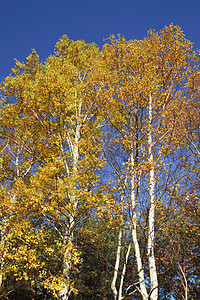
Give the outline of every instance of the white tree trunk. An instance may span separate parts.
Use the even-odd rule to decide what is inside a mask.
[[[62,300],[68,300],[71,293],[70,282],[70,278],[72,263],[72,257],[71,253],[68,249],[69,246],[73,244],[73,238],[74,236],[73,231],[75,223],[74,220],[74,216],[72,216],[71,218],[70,216],[69,226],[66,231],[64,239],[64,241],[63,241],[66,246],[66,250],[64,254],[63,263],[63,272],[64,278],[69,282],[65,284],[62,284],[61,288],[59,292],[59,299]]]
[[[150,299],[153,300],[157,300],[158,298],[158,283],[154,251],[154,233],[155,211],[155,194],[154,196],[155,183],[153,155],[152,148],[153,148],[152,141],[152,99],[150,94],[149,103],[149,126],[148,141],[149,163],[150,167],[149,178],[149,212],[148,221],[149,219],[148,228],[148,251],[147,249],[148,257],[149,269],[151,286],[150,295]]]
[[[62,300],[68,300],[71,293],[70,282],[70,277],[72,265],[72,256],[69,250],[68,251],[68,246],[71,246],[73,243],[74,234],[75,220],[76,213],[78,202],[78,200],[76,194],[76,186],[74,186],[74,180],[76,180],[78,170],[79,150],[78,146],[78,142],[80,138],[80,132],[82,124],[81,123],[77,124],[75,133],[74,144],[71,139],[69,135],[68,138],[68,142],[73,160],[72,175],[71,173],[72,184],[70,198],[72,211],[68,213],[70,214],[69,219],[69,223],[66,230],[64,238],[64,245],[66,245],[66,250],[64,254],[63,265],[63,273],[64,277],[68,282],[67,284],[63,284],[61,287],[59,294],[59,299]],[[81,113],[81,104],[80,102],[79,113],[79,117]]]
[[[118,239],[118,244],[116,257],[114,273],[113,278],[111,285],[111,289],[112,289],[114,297],[114,300],[117,300],[117,296],[118,294],[116,286],[116,282],[118,274],[120,261],[121,248],[122,238],[122,229],[120,228]]]
[[[135,255],[137,266],[139,281],[140,291],[143,300],[148,300],[148,295],[145,283],[144,272],[140,251],[140,248],[137,237],[137,221],[136,208],[137,202],[136,204],[135,187],[134,167],[134,161],[133,152],[131,155],[131,164],[133,172],[131,180],[131,195],[132,215],[132,228],[131,230],[134,247],[135,251]]]
[[[184,290],[184,295],[185,295],[183,299],[186,300],[188,300],[188,285],[186,276],[184,271],[179,262],[178,261],[178,266],[181,272],[180,276],[181,280]],[[182,276],[183,278],[183,279],[181,278]]]
[[[114,300],[121,299],[120,297],[120,293],[121,293],[122,293],[123,281],[123,280],[121,276],[121,281],[119,291],[119,297],[117,299],[118,293],[116,286],[116,283],[119,272],[120,259],[121,251],[122,239],[123,231],[121,227],[120,229],[118,239],[118,244],[116,258],[115,264],[115,268],[113,276],[113,279],[111,284],[111,288],[113,292],[114,298]],[[123,203],[124,198],[124,194],[126,186],[127,181],[127,177],[125,177],[125,179],[122,193],[121,198],[121,202]],[[124,266],[122,275],[123,274],[125,275],[126,270],[126,266],[125,268]],[[127,259],[125,260],[128,260],[128,256]],[[127,263],[128,262],[124,263],[127,264]],[[120,292],[120,289],[122,291]]]
[[[123,268],[121,276],[120,286],[119,289],[119,293],[118,300],[122,300],[123,298],[123,293],[122,288],[123,290],[124,279],[126,271],[127,263],[128,263],[128,259],[130,254],[131,246],[132,243],[130,243],[127,250],[126,257]]]

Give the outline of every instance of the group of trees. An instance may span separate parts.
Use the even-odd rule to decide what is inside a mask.
[[[186,40],[180,28],[172,25],[158,32],[150,31],[144,40],[127,40],[120,36],[111,36],[100,51],[95,44],[87,44],[83,41],[71,41],[64,35],[55,46],[55,53],[42,63],[34,49],[25,64],[17,61],[10,75],[1,84],[0,132],[0,230],[1,234],[0,261],[0,299],[112,299],[116,300],[129,299],[155,300],[160,299],[196,299],[200,291],[199,248],[200,230],[199,226],[200,208],[198,203],[199,191],[200,127],[199,107],[200,89],[199,53],[192,48],[192,43]]]

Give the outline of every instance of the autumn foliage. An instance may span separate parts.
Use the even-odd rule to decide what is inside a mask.
[[[143,40],[127,40],[121,36],[111,36],[100,51],[96,44],[87,44],[83,41],[73,41],[64,35],[56,44],[54,54],[49,57],[41,63],[35,49],[27,58],[26,64],[16,60],[12,73],[1,83],[0,134],[0,230],[1,234],[0,259],[0,298],[5,299],[138,299],[147,300],[168,299],[172,296],[176,299],[197,299],[200,287],[199,258],[199,189],[200,129],[199,106],[200,88],[199,55],[178,26],[171,25],[158,32],[150,30]]]

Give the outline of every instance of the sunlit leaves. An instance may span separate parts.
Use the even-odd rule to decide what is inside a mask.
[[[104,251],[106,259],[110,256],[114,265],[114,256],[117,246],[117,232],[123,229],[123,255],[130,241],[133,224],[138,225],[138,235],[146,277],[148,281],[146,246],[150,201],[149,188],[153,181],[155,185],[155,238],[156,262],[161,272],[167,272],[177,286],[177,266],[185,259],[188,265],[185,269],[188,276],[188,269],[196,266],[196,236],[199,230],[197,225],[199,185],[199,92],[198,52],[193,51],[191,42],[187,40],[179,27],[171,25],[158,32],[151,30],[143,40],[127,40],[121,36],[111,36],[104,45],[101,52],[95,44],[88,44],[83,41],[73,41],[64,35],[56,45],[54,54],[41,63],[35,49],[27,58],[26,63],[17,61],[11,75],[4,80],[1,87],[0,134],[0,211],[2,285],[7,289],[26,283],[30,290],[46,289],[56,298],[62,289],[76,293],[76,283],[85,292],[93,288],[79,285],[88,277],[87,270],[82,270],[89,262],[89,244],[95,257],[90,260],[96,262],[100,270],[92,270],[93,277],[105,281],[99,273],[102,265],[106,280],[112,276],[105,262],[99,256],[98,249]],[[132,251],[127,267],[130,273],[126,275],[125,285],[134,284],[136,276],[135,258]],[[161,275],[160,279],[164,292],[166,283]],[[103,292],[107,290],[108,282],[104,282]],[[152,170],[155,172],[153,180],[149,177]],[[180,284],[175,291],[182,290]],[[150,98],[152,113],[150,117]],[[184,248],[186,240],[189,247]],[[151,135],[151,152],[149,139]]]

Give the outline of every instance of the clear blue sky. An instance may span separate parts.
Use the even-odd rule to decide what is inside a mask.
[[[184,0],[114,0],[54,0],[2,0],[0,3],[0,26],[1,30],[0,45],[0,81],[10,73],[11,69],[14,65],[14,58],[24,62],[33,47],[43,61],[48,55],[53,53],[54,45],[63,34],[67,34],[72,40],[83,39],[89,42],[96,42],[101,48],[103,39],[112,34],[122,34],[128,39],[142,39],[150,28],[158,30],[162,29],[166,25],[172,23],[181,27],[187,38],[193,42],[195,48],[200,48],[200,0],[192,0],[188,1]]]

